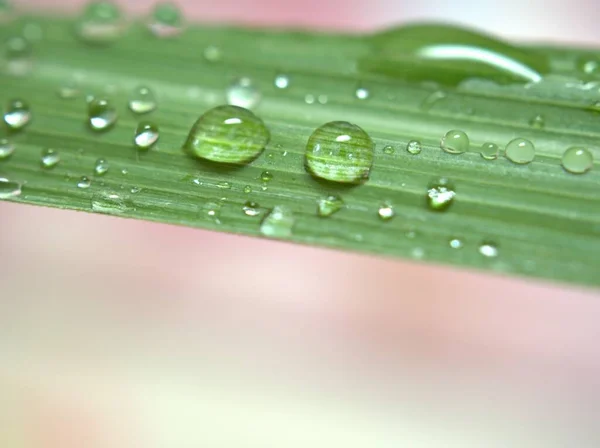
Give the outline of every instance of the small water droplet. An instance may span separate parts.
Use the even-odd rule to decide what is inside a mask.
[[[267,183],[271,181],[273,179],[273,175],[271,172],[267,171],[263,171],[261,174],[260,178],[262,181],[263,182]]]
[[[277,206],[272,209],[270,213],[263,218],[260,227],[260,232],[265,236],[277,238],[285,238],[291,236],[293,227],[295,222],[294,214],[290,208],[283,206]]]
[[[151,112],[155,110],[157,106],[156,98],[153,92],[149,87],[145,86],[139,86],[133,91],[128,104],[131,111],[138,114],[143,114]]]
[[[60,161],[60,157],[58,152],[50,148],[48,148],[42,151],[41,162],[42,167],[48,169],[55,167]]]
[[[4,121],[9,128],[13,130],[19,130],[24,128],[31,120],[31,111],[29,105],[24,101],[20,99],[13,99],[7,105],[3,117]]]
[[[374,143],[366,132],[356,125],[347,122],[338,121],[327,123],[314,131],[307,142],[305,158],[307,170],[316,177],[335,182],[348,183],[358,183],[368,179],[373,161],[374,155]]]
[[[529,122],[530,126],[537,129],[541,129],[545,127],[545,120],[543,116],[541,115],[535,115]]]
[[[14,146],[8,139],[4,138],[0,138],[0,160],[6,159],[10,157],[14,152],[15,148]]]
[[[449,180],[443,178],[429,185],[427,195],[427,203],[430,210],[437,211],[446,211],[452,204],[456,194],[455,190]]]
[[[315,96],[311,94],[307,94],[305,97],[305,103],[308,104],[314,104],[315,100]]]
[[[358,87],[355,92],[356,99],[365,100],[369,98],[370,94],[369,90],[363,87]]]
[[[328,196],[321,198],[317,201],[317,212],[318,216],[323,217],[328,217],[334,214],[340,210],[344,207],[344,203],[342,199],[338,196],[334,195],[328,195]]]
[[[253,192],[251,191],[253,191],[251,186],[247,185],[246,185],[243,190],[244,193],[249,194]]]
[[[134,138],[134,142],[136,147],[141,150],[147,150],[156,143],[159,138],[159,130],[157,125],[151,122],[140,122],[137,127],[135,131]]]
[[[390,155],[394,154],[395,150],[393,146],[391,145],[385,145],[383,149],[384,154],[389,155]]]
[[[452,154],[460,154],[468,151],[470,143],[467,135],[465,132],[458,130],[451,130],[445,134],[441,141],[441,148],[446,152]]]
[[[497,256],[498,256],[498,250],[497,246],[493,243],[489,242],[485,242],[479,246],[479,253],[484,256],[489,258],[493,258]]]
[[[498,157],[499,150],[499,146],[493,143],[487,142],[481,146],[480,150],[480,154],[484,159],[489,160],[496,160]]]
[[[86,7],[81,17],[76,26],[76,30],[79,37],[86,42],[96,44],[105,44],[113,42],[120,36],[123,30],[123,17],[117,5],[111,1],[105,0],[91,1]]]
[[[406,148],[409,153],[413,155],[417,155],[421,153],[422,149],[422,146],[420,142],[416,140],[413,140],[408,143]]]
[[[104,159],[98,159],[95,164],[94,169],[94,174],[98,176],[102,176],[108,172],[109,168],[110,167],[108,162]]]
[[[206,47],[203,52],[203,55],[206,61],[211,62],[217,62],[221,60],[222,56],[221,50],[217,47],[213,45],[209,45],[211,46]]]
[[[221,189],[230,189],[232,188],[232,184],[229,182],[225,181],[221,181],[217,183],[217,187]]]
[[[461,239],[455,238],[453,238],[449,240],[449,246],[453,249],[459,249],[463,248],[463,244],[464,245]]]
[[[421,104],[421,109],[425,111],[429,111],[433,106],[447,97],[446,91],[439,90],[431,93],[425,98]]]
[[[63,99],[73,99],[77,97],[80,92],[79,88],[79,84],[76,79],[68,79],[63,82],[59,87],[58,92],[59,97]]]
[[[250,78],[244,77],[234,81],[228,88],[226,94],[228,104],[248,109],[251,109],[257,106],[262,97],[261,93],[257,87],[254,84]]]
[[[249,110],[234,106],[219,106],[208,111],[198,119],[192,128],[184,145],[184,149],[197,157],[221,163],[245,163],[255,158],[263,151],[269,140],[270,134],[262,120]]]
[[[253,217],[258,216],[260,213],[259,205],[257,203],[250,201],[246,201],[242,209],[245,215]]]
[[[505,155],[507,159],[517,164],[527,164],[533,161],[535,157],[535,149],[534,144],[530,141],[526,139],[520,138],[516,138],[509,142],[506,147],[505,151]]]
[[[93,98],[88,103],[88,123],[92,130],[97,131],[104,131],[109,129],[116,124],[118,116],[115,107],[106,99],[97,99]]]
[[[586,57],[582,57],[584,58],[579,58],[576,62],[577,69],[582,73],[588,75],[597,75],[600,71],[600,60],[592,58]]]
[[[417,247],[418,248],[414,248],[411,252],[412,257],[416,259],[421,259],[425,256],[425,252],[423,248]]]
[[[563,153],[562,162],[564,169],[573,174],[582,174],[590,170],[593,165],[593,155],[587,148],[581,147],[570,147]]]
[[[288,88],[290,84],[290,80],[288,76],[283,74],[279,74],[281,75],[277,75],[275,79],[274,84],[278,89],[286,89]]]
[[[91,207],[94,212],[117,215],[125,212],[133,208],[132,205],[127,196],[124,196],[120,193],[112,191],[102,191],[93,194],[91,201]]]
[[[203,206],[202,211],[205,217],[209,220],[219,224],[221,223],[220,219],[220,215],[222,204],[216,201],[207,201]]]
[[[77,187],[82,189],[86,189],[90,187],[91,183],[90,179],[88,177],[84,176],[82,176],[79,180],[77,184]]]
[[[379,206],[378,213],[379,218],[384,221],[388,221],[392,219],[395,215],[395,213],[393,207],[388,203],[384,203]]]
[[[0,199],[5,199],[18,196],[21,194],[22,185],[20,183],[8,180],[8,179],[0,177]]]
[[[183,29],[183,17],[179,7],[175,4],[167,1],[165,2],[161,2],[156,4],[150,18],[148,26],[151,32],[158,37],[166,38],[167,37],[172,37],[180,34]]]
[[[328,96],[326,95],[319,95],[318,98],[318,102],[323,105],[328,103]]]

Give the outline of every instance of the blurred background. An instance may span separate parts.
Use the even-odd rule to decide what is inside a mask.
[[[86,448],[103,447],[355,447],[600,447],[600,292],[346,253],[108,217],[1,203],[0,254],[0,447]],[[432,19],[464,23],[510,38],[600,45],[600,34],[593,0],[463,1],[307,0],[292,2],[273,0],[223,0],[218,2],[178,1],[190,20],[353,30],[368,30],[416,19]],[[42,7],[74,12],[85,3],[80,0],[23,0],[17,5],[26,9]],[[147,14],[153,1],[131,0],[121,5],[133,14]]]

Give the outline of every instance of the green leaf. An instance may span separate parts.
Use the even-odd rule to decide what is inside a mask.
[[[88,10],[86,21],[59,18],[21,17],[0,29],[0,42],[8,42],[0,70],[0,100],[5,113],[18,111],[22,130],[2,129],[5,146],[15,148],[0,163],[0,196],[9,201],[86,211],[280,239],[591,285],[600,285],[600,171],[596,165],[588,172],[581,154],[600,160],[599,74],[594,70],[597,53],[570,48],[519,48],[499,43],[490,46],[524,69],[519,72],[531,77],[541,69],[542,81],[526,84],[479,60],[457,62],[423,58],[421,36],[407,46],[401,30],[372,37],[196,26],[180,29],[176,12],[167,11],[174,19],[150,28],[144,23],[126,24],[110,9],[98,23]],[[233,99],[248,106],[264,123],[271,137],[265,150],[248,164],[226,165],[203,161],[182,149],[194,124],[206,112]],[[305,168],[305,145],[315,130],[330,121],[349,121],[364,130],[375,144],[374,164],[367,181],[356,186],[315,179]],[[441,29],[432,39],[456,38],[466,46],[472,34]],[[535,146],[533,162],[527,163],[529,141]],[[562,167],[564,152],[571,147],[586,148],[572,151]],[[476,37],[473,45],[483,45],[491,39]],[[445,135],[449,153],[439,148]],[[97,120],[90,126],[89,113]]]

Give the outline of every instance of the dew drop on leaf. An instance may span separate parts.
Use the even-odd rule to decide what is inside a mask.
[[[145,86],[140,86],[135,88],[130,97],[128,104],[131,111],[138,114],[143,114],[151,112],[155,110],[157,106],[157,102],[155,96],[153,92],[149,87]]]
[[[488,258],[493,258],[497,257],[499,252],[497,247],[494,243],[490,242],[483,242],[479,247],[479,253],[484,256]]]
[[[422,149],[422,145],[419,141],[415,140],[411,140],[413,141],[409,141],[406,148],[407,152],[413,155],[417,155],[421,153]]]
[[[15,148],[11,141],[5,138],[0,138],[0,160],[6,159],[10,157],[14,152]]]
[[[461,239],[457,238],[453,238],[449,240],[449,246],[453,249],[459,249],[463,248],[463,244],[464,245]]]
[[[275,77],[274,84],[278,89],[286,89],[288,88],[290,84],[290,80],[288,76],[283,74],[280,74]]]
[[[128,198],[121,193],[113,191],[103,191],[93,194],[91,201],[91,207],[94,212],[107,214],[118,215],[124,213],[133,208],[131,203]]]
[[[344,203],[342,199],[338,196],[334,195],[328,195],[328,196],[321,198],[317,201],[317,212],[318,216],[323,217],[328,217],[334,214],[340,210],[344,207]]]
[[[6,178],[0,177],[0,199],[5,199],[18,196],[21,194],[22,185],[20,183],[12,181]]]
[[[261,174],[260,178],[262,182],[266,183],[270,182],[273,178],[273,174],[269,171],[263,171]]]
[[[107,99],[98,99],[92,98],[88,104],[88,122],[91,129],[95,131],[106,131],[116,124],[118,117],[116,109]]]
[[[106,0],[98,0],[91,2],[86,6],[82,15],[76,25],[76,31],[80,39],[88,43],[97,44],[106,44],[111,43],[118,39],[124,29],[123,16],[116,3]]]
[[[108,171],[110,167],[109,163],[104,159],[99,159],[95,162],[94,169],[94,174],[98,176],[101,176],[105,175]]]
[[[593,155],[587,148],[581,147],[570,147],[563,153],[562,160],[562,164],[565,170],[574,174],[582,174],[590,170],[593,165]]]
[[[355,97],[360,100],[365,100],[369,98],[370,94],[369,90],[367,88],[363,87],[358,87],[355,92]]]
[[[184,22],[182,13],[177,5],[168,1],[156,3],[149,20],[148,27],[153,34],[158,37],[165,38],[176,36],[182,32]]]
[[[256,87],[251,79],[246,77],[244,77],[234,81],[226,90],[227,104],[248,109],[252,109],[256,107],[260,101],[262,97],[260,90]]]
[[[395,151],[394,147],[391,145],[385,145],[383,149],[383,153],[387,155],[393,155]]]
[[[85,176],[82,176],[79,180],[77,184],[77,187],[82,189],[86,189],[90,187],[91,186],[91,182],[89,178]]]
[[[533,161],[535,157],[535,149],[534,144],[530,141],[526,139],[522,138],[516,138],[509,142],[506,147],[505,152],[505,157],[514,163],[519,164],[527,164]]]
[[[464,131],[458,130],[451,130],[445,134],[441,141],[441,148],[446,152],[452,154],[460,154],[465,152],[469,150],[470,141],[467,135]]]
[[[388,203],[384,203],[379,206],[378,213],[379,218],[383,221],[388,221],[392,219],[395,215],[395,213],[393,207]]]
[[[295,220],[294,215],[291,209],[285,206],[275,206],[263,219],[260,226],[260,233],[268,237],[279,238],[285,238],[291,236]]]
[[[48,169],[55,167],[60,161],[60,155],[56,150],[49,148],[42,150],[41,163],[42,167]]]
[[[242,210],[245,215],[253,217],[258,216],[260,213],[259,205],[255,202],[251,201],[246,201],[242,208]]]
[[[143,150],[147,150],[156,143],[159,138],[159,129],[157,125],[151,122],[140,122],[136,128],[134,136],[134,142],[137,149]]]
[[[543,129],[545,126],[545,120],[543,116],[541,115],[535,115],[529,122],[530,126],[536,129]]]
[[[31,120],[32,114],[29,105],[24,101],[20,99],[14,99],[9,101],[5,108],[3,115],[3,120],[8,127],[13,130],[19,130],[24,128]]]
[[[448,179],[442,178],[437,181],[429,185],[427,193],[427,204],[430,210],[435,211],[446,211],[452,204],[456,195],[455,189]]]

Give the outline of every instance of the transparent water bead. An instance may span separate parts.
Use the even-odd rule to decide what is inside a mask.
[[[6,199],[19,196],[21,194],[22,188],[21,183],[12,181],[6,178],[0,177],[0,199]]]
[[[12,144],[12,142],[5,138],[0,138],[0,160],[6,159],[10,157],[14,152],[15,148],[14,144]]]
[[[509,142],[506,147],[505,152],[505,157],[514,163],[519,164],[527,164],[533,161],[535,157],[535,149],[534,144],[530,141],[526,139],[522,138],[516,138]]]
[[[43,168],[49,169],[55,167],[60,161],[60,157],[59,153],[55,150],[50,148],[46,148],[48,149],[43,150],[41,158],[41,164]]]
[[[460,154],[465,152],[469,150],[470,143],[467,135],[464,131],[458,130],[451,130],[445,134],[441,141],[441,148],[446,152],[452,154]]]
[[[8,127],[13,130],[19,130],[28,125],[32,117],[31,111],[29,105],[24,100],[18,99],[14,99],[9,101],[5,108],[3,115],[3,120]]]
[[[406,148],[409,153],[413,155],[417,155],[421,153],[422,149],[422,146],[420,142],[416,140],[413,140],[408,143]]]
[[[134,135],[134,141],[136,148],[142,150],[146,150],[153,146],[157,142],[159,138],[159,129],[157,125],[151,122],[140,122],[136,128]]]
[[[227,89],[226,94],[228,104],[248,109],[252,109],[256,107],[260,101],[262,97],[260,90],[256,87],[251,79],[246,77],[235,80]]]
[[[379,218],[383,221],[388,221],[392,219],[395,215],[395,213],[393,207],[388,203],[384,203],[379,206],[378,213]]]
[[[590,170],[593,166],[593,155],[587,148],[581,147],[570,147],[563,153],[562,160],[562,165],[566,171],[575,174],[583,174]]]
[[[499,150],[499,146],[493,143],[487,142],[483,144],[482,145],[480,149],[480,155],[486,160],[494,160],[498,158]]]
[[[334,214],[340,210],[344,207],[344,203],[342,199],[338,196],[334,195],[329,195],[321,198],[317,201],[317,212],[318,216],[323,217],[328,217]]]
[[[293,212],[289,207],[283,206],[275,206],[263,219],[260,226],[260,232],[265,236],[277,238],[285,238],[291,236],[295,220]]]
[[[499,253],[498,248],[494,243],[490,242],[483,242],[479,247],[479,253],[485,257],[489,258],[493,258],[497,257]]]
[[[452,204],[456,195],[454,187],[448,179],[442,178],[430,185],[427,194],[427,204],[430,210],[435,211],[446,211]]]
[[[131,111],[137,114],[143,114],[151,112],[155,110],[157,106],[156,98],[153,92],[149,87],[145,86],[139,86],[133,91],[128,103],[129,107]]]

